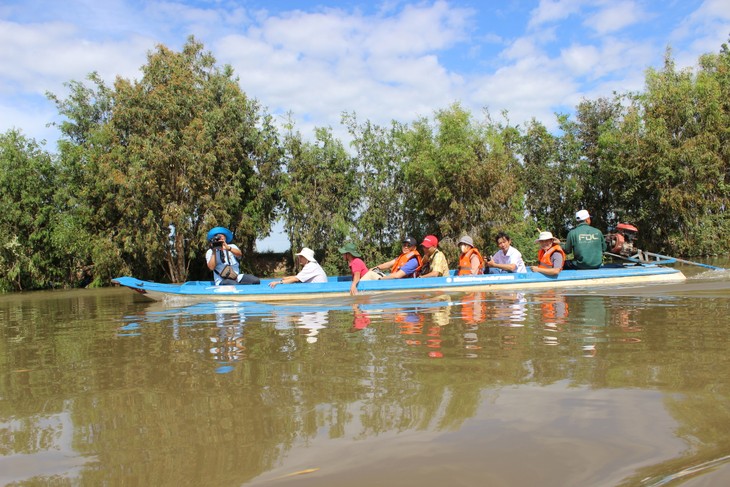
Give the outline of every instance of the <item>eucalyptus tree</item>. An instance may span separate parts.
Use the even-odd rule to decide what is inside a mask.
[[[16,129],[0,135],[0,291],[36,289],[50,286],[56,283],[62,283],[67,279],[65,263],[59,256],[63,252],[54,245],[54,226],[58,213],[54,197],[56,189],[56,170],[51,157],[36,141],[27,138]]]
[[[642,125],[635,128],[639,135],[635,156],[626,162],[638,166],[637,177],[641,178],[642,187],[634,196],[634,212],[648,242],[660,250],[676,252],[686,255],[704,254],[726,250],[730,229],[727,216],[730,166],[728,162],[727,129],[730,116],[727,110],[728,84],[728,54],[726,49],[718,56],[705,56],[696,74],[690,69],[678,70],[668,51],[662,70],[649,69],[646,76],[646,90],[634,99],[642,112]],[[634,136],[638,134],[624,131]]]
[[[402,141],[405,126],[393,120],[388,126],[380,126],[368,120],[362,123],[358,121],[355,113],[343,114],[342,120],[352,139],[351,146],[353,150],[353,169],[357,177],[356,182],[357,200],[355,223],[350,237],[359,247],[361,252],[373,261],[389,260],[393,254],[400,251],[401,240],[408,231],[405,225],[406,207],[409,202],[409,193],[403,172],[404,160],[404,147]]]
[[[335,273],[343,268],[342,259],[337,250],[351,233],[358,204],[358,193],[356,189],[356,171],[353,160],[347,153],[342,143],[334,137],[330,128],[316,128],[314,142],[304,141],[300,133],[289,123],[283,138],[284,160],[285,166],[281,184],[282,212],[285,230],[292,245],[292,251],[297,251],[304,247],[312,248],[328,273]]]
[[[474,121],[471,114],[457,103],[447,109],[436,112],[433,124],[425,118],[416,121],[403,136],[406,148],[404,173],[408,186],[409,201],[415,211],[409,215],[408,225],[421,233],[435,233],[442,238],[458,239],[462,233],[470,233],[479,239],[488,237],[494,228],[500,228],[517,218],[521,219],[520,170],[514,144],[514,129],[490,122],[480,123]]]
[[[97,239],[104,239],[131,271],[138,275],[182,281],[187,278],[192,262],[197,262],[194,273],[204,269],[202,258],[207,230],[213,226],[228,226],[234,233],[238,244],[244,251],[252,251],[257,235],[269,233],[276,205],[280,153],[276,130],[257,102],[243,93],[230,66],[218,67],[213,56],[191,36],[179,53],[160,45],[150,53],[139,80],[117,78],[112,89],[98,88],[105,97],[77,96],[57,101],[63,115],[71,116],[71,127],[65,127],[64,159],[72,174],[80,168],[77,180],[92,183],[74,195],[87,209],[100,215],[92,228]],[[90,98],[105,110],[87,109]],[[85,94],[80,87],[74,94]],[[98,217],[87,215],[94,222]]]

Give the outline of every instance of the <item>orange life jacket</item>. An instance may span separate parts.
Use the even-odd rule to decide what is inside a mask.
[[[539,267],[548,268],[552,268],[553,266],[550,258],[553,253],[557,251],[562,255],[563,259],[563,266],[565,263],[565,253],[559,244],[554,244],[546,251],[541,248],[538,252]]]
[[[477,274],[484,274],[484,267],[485,263],[484,259],[476,248],[472,247],[464,253],[460,255],[459,264],[458,275],[471,275],[472,273],[471,259],[472,255],[476,255],[479,261],[479,269]]]
[[[414,272],[413,277],[417,276],[422,266],[422,261],[421,256],[418,251],[414,250],[407,253],[401,253],[394,264],[391,269],[391,274],[397,271],[406,264],[409,260],[415,256],[418,262],[418,266]],[[405,277],[411,277],[410,275]]]

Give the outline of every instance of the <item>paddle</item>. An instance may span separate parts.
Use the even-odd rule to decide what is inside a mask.
[[[643,251],[643,255],[654,257],[658,259],[660,258],[692,265],[694,265],[714,270],[727,270],[724,268],[710,265],[686,260],[674,257]],[[639,263],[651,263],[646,261],[642,261],[638,259],[627,257],[612,253],[608,252],[603,253],[610,256],[620,258],[629,261]]]

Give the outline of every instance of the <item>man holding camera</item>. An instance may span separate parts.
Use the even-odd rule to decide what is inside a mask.
[[[215,227],[208,232],[207,236],[210,243],[210,247],[206,253],[206,260],[208,268],[213,271],[215,284],[216,285],[256,284],[260,284],[260,278],[249,274],[240,274],[240,266],[237,258],[242,258],[242,252],[235,244],[229,243],[233,238],[232,232],[226,228],[222,227]]]

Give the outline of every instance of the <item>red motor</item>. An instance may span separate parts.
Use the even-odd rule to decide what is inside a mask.
[[[623,223],[619,223],[616,227],[613,232],[609,233],[605,236],[608,252],[625,256],[630,256],[635,254],[639,250],[634,247],[634,242],[638,234],[638,229],[632,225]]]

